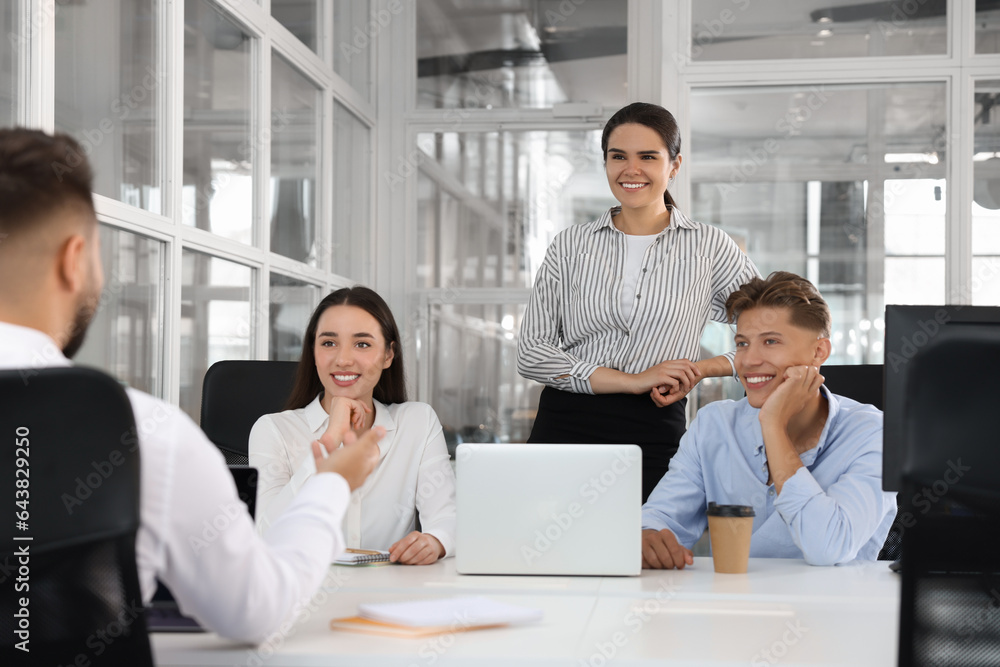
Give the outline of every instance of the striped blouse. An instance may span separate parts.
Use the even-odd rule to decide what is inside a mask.
[[[635,374],[668,359],[699,359],[701,336],[709,318],[725,323],[725,301],[732,292],[759,274],[754,264],[721,229],[692,221],[676,208],[672,209],[670,225],[659,234],[644,256],[631,315],[627,320],[621,312],[621,293],[626,256],[626,235],[614,226],[611,217],[621,209],[615,206],[596,221],[566,229],[555,237],[539,270],[522,324],[518,345],[518,372],[525,377],[565,391],[593,394],[588,377],[600,366]]]

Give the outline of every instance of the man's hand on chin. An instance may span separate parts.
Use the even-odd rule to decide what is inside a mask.
[[[823,384],[824,378],[819,372],[819,368],[814,366],[794,366],[784,369],[781,382],[765,400],[759,414],[759,419],[762,425],[787,425],[794,415],[800,412],[812,398],[818,395],[819,387]]]

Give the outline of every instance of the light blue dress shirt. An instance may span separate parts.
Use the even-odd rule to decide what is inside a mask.
[[[802,467],[784,483],[780,494],[768,483],[767,459],[758,412],[747,400],[714,402],[700,409],[669,465],[669,469],[649,497],[641,512],[643,529],[670,529],[682,545],[691,548],[707,527],[707,503],[751,505],[755,511],[750,557],[802,558],[813,565],[830,565],[855,560],[876,560],[896,513],[895,494],[881,491],[883,415],[877,408],[832,393],[821,387],[830,407],[818,446],[801,454]]]

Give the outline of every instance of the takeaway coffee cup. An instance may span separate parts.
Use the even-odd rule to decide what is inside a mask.
[[[744,505],[719,505],[710,501],[707,513],[715,573],[746,573],[747,571],[753,523],[755,513],[752,506]]]

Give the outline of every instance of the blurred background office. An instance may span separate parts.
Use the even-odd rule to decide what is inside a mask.
[[[1000,305],[1000,108],[1000,1],[698,0],[4,0],[0,16],[0,125],[23,124],[71,133],[82,142],[95,168],[106,287],[100,312],[78,361],[105,369],[126,383],[173,402],[198,419],[202,379],[208,366],[221,359],[297,360],[308,315],[323,293],[360,282],[385,294],[403,329],[411,395],[432,405],[450,432],[468,440],[524,441],[541,387],[516,375],[515,343],[533,277],[553,236],[567,226],[592,220],[612,204],[599,151],[600,130],[610,113],[631,100],[659,102],[674,112],[682,128],[684,165],[672,192],[695,220],[720,226],[744,248],[764,274],[779,268],[801,273],[817,284],[834,309],[833,364],[882,363],[885,303]],[[722,396],[742,395],[732,381],[719,379],[701,384],[689,409]],[[732,332],[713,324],[702,341],[707,355],[729,349]]]

